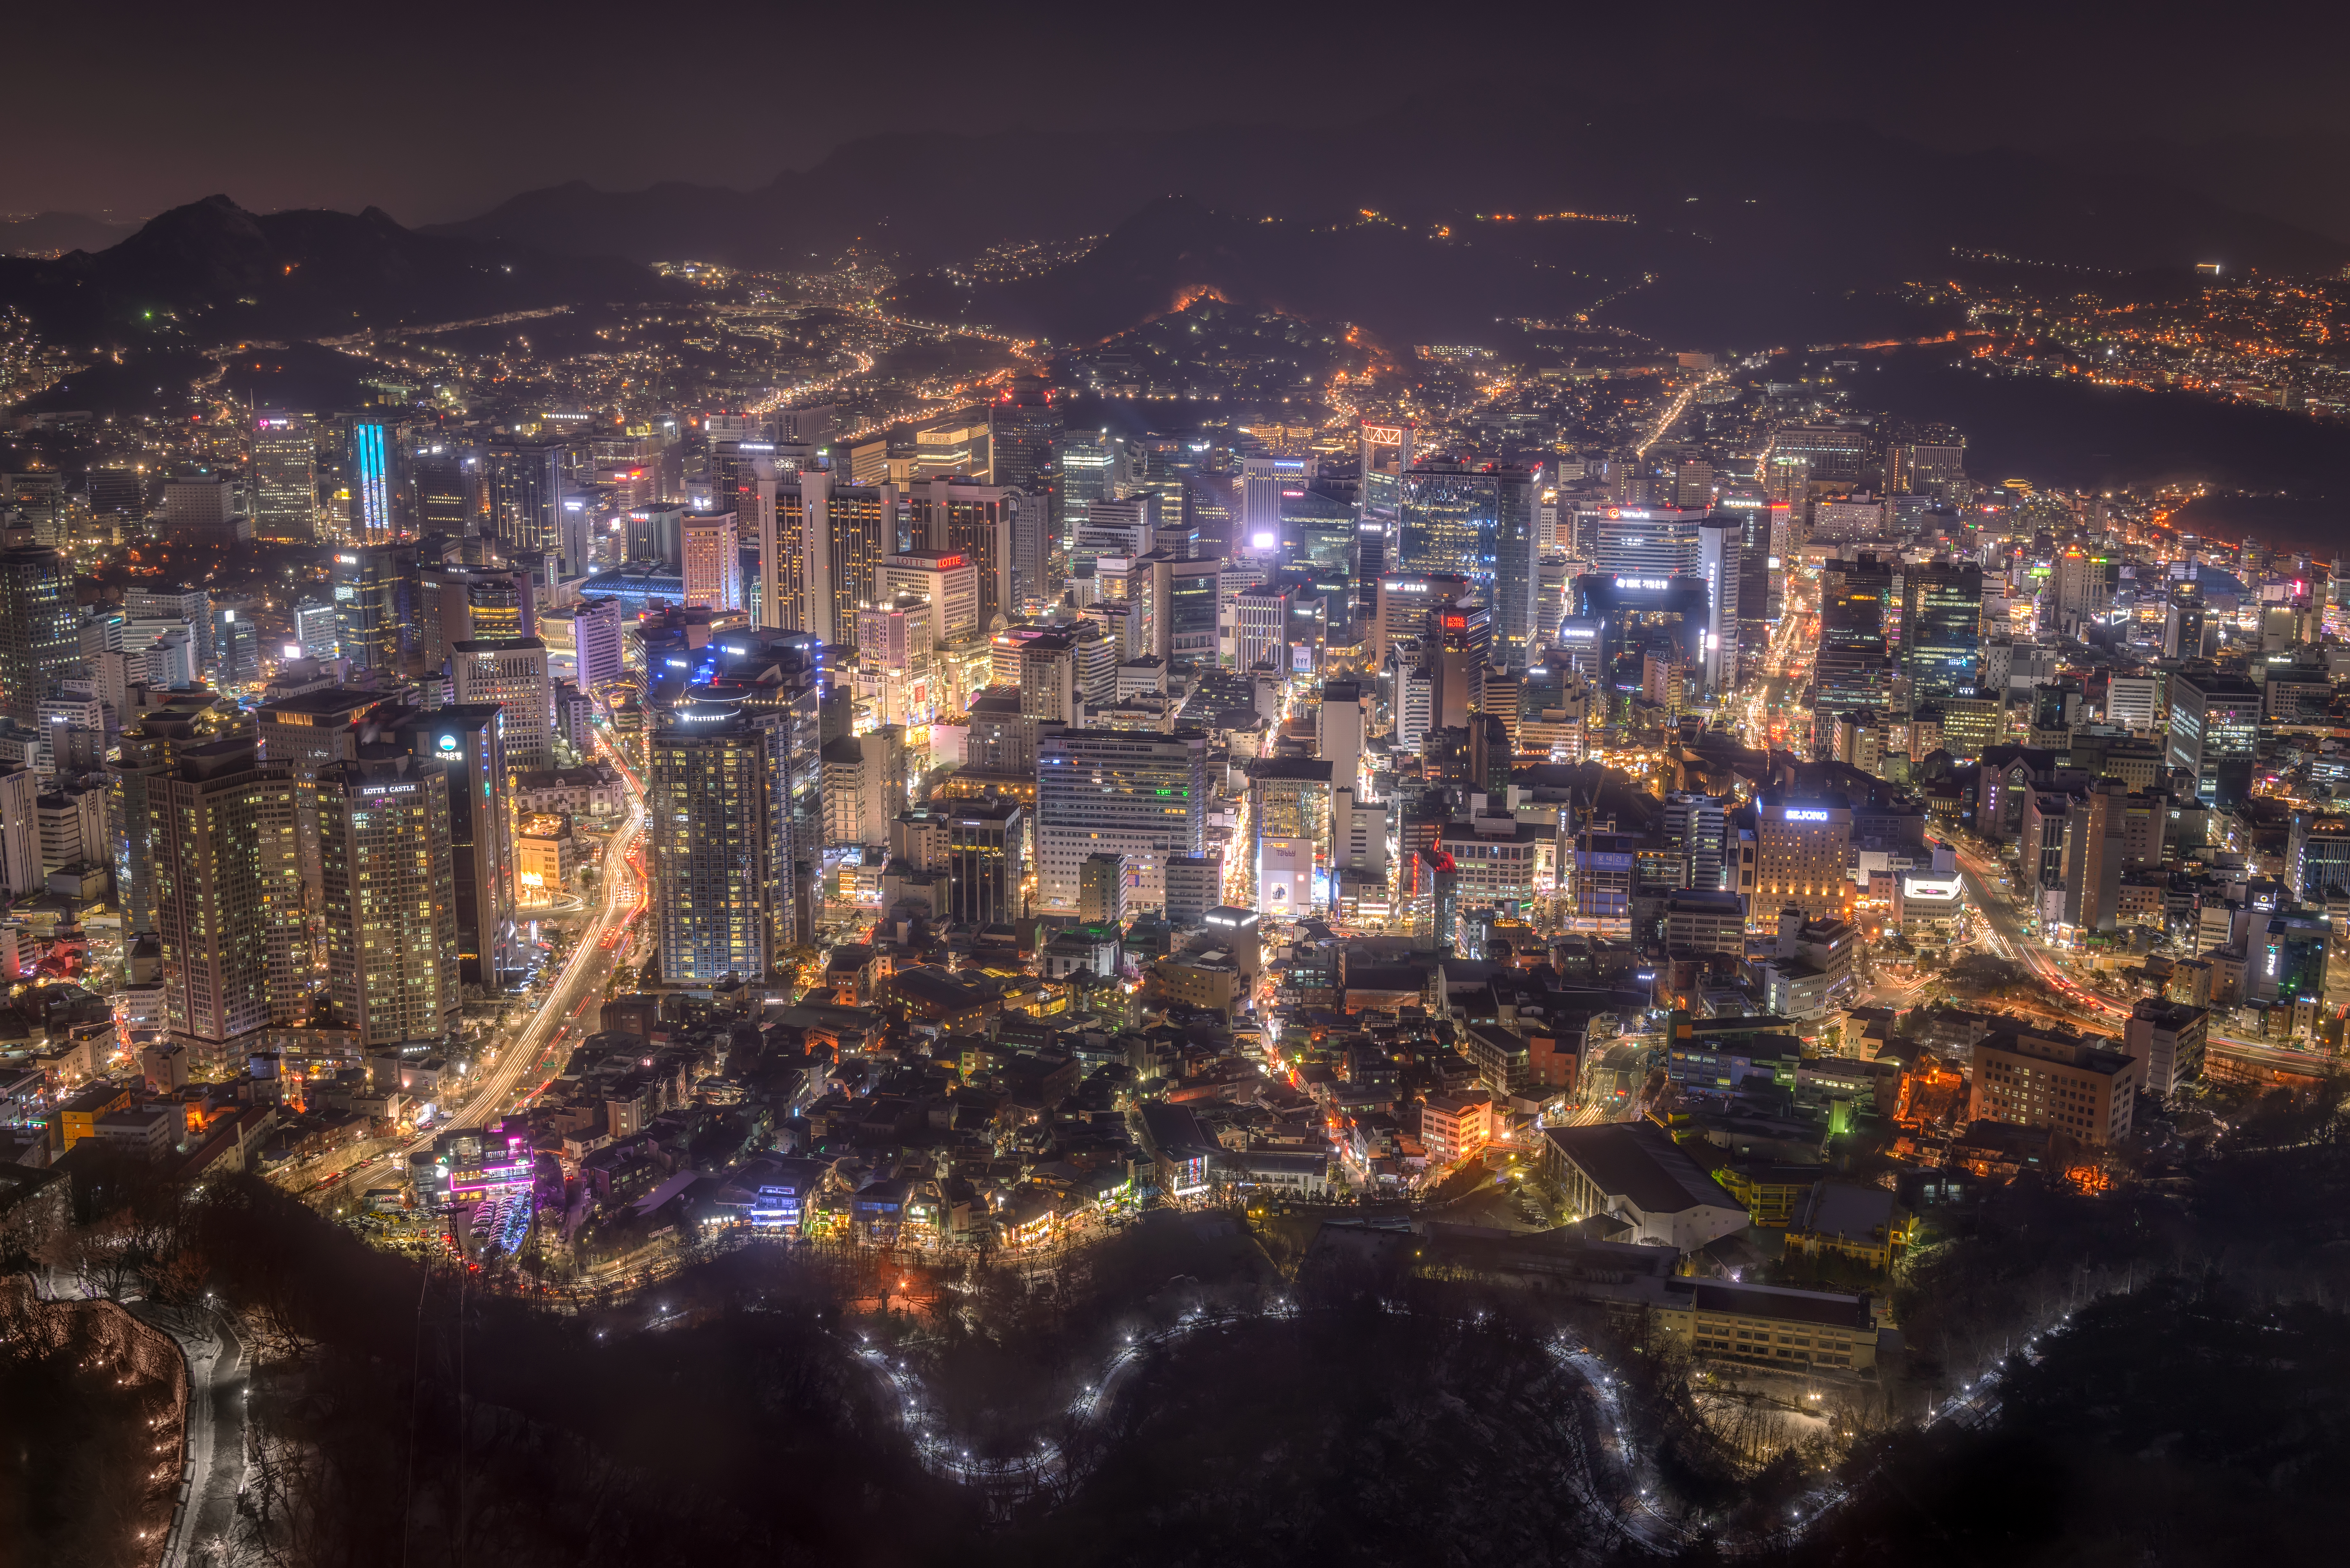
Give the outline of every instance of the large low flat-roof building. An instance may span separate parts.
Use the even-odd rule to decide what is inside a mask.
[[[1694,1251],[1721,1238],[1742,1231],[1749,1221],[1745,1205],[1711,1178],[1659,1127],[1644,1122],[1546,1129],[1542,1156],[1545,1175],[1564,1189],[1570,1207],[1586,1214],[1616,1216],[1629,1224],[1637,1241],[1672,1246],[1683,1252]]]

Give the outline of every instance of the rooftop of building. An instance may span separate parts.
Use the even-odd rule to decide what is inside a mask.
[[[1648,1122],[1546,1129],[1545,1136],[1555,1148],[1576,1165],[1594,1184],[1608,1194],[1624,1198],[1646,1214],[1670,1213],[1703,1206],[1736,1209],[1743,1206],[1707,1173],[1661,1129]]]
[[[1696,1310],[1867,1331],[1874,1325],[1866,1298],[1771,1286],[1734,1284],[1703,1282],[1697,1283],[1691,1302]]]
[[[1896,1195],[1890,1189],[1824,1181],[1816,1185],[1794,1219],[1794,1229],[1799,1232],[1857,1241],[1882,1241],[1888,1239],[1896,1206]]]

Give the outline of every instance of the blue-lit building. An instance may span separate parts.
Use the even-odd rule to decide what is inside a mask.
[[[590,577],[581,586],[581,598],[608,597],[618,599],[626,615],[633,617],[665,607],[681,606],[685,601],[685,584],[681,572],[659,565],[633,565]]]
[[[393,501],[399,484],[396,471],[400,459],[397,427],[388,419],[363,416],[353,420],[350,426],[351,480],[350,537],[361,546],[391,543],[400,531]]]

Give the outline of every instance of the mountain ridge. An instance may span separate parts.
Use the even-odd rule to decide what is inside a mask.
[[[2350,260],[2350,244],[2181,188],[2113,174],[2090,183],[2067,163],[2005,148],[1951,153],[1848,123],[1745,119],[1731,136],[1711,116],[1639,123],[1595,109],[1581,125],[1501,110],[1466,127],[1411,105],[1347,127],[1209,126],[1188,130],[1081,136],[1023,130],[972,135],[909,131],[845,144],[816,163],[746,192],[678,182],[613,193],[579,182],[524,193],[475,218],[432,231],[557,251],[592,244],[640,261],[691,258],[775,270],[827,266],[849,247],[887,254],[908,275],[893,296],[903,308],[1077,343],[1130,326],[1193,286],[1367,324],[1396,341],[1426,341],[1503,318],[1571,317],[1612,296],[1608,319],[1631,330],[1680,342],[1780,342],[1929,328],[1932,323],[1884,305],[1888,293],[1975,250],[2118,272],[2179,271],[2204,260],[2297,272],[2334,271]],[[1111,244],[1047,276],[963,289],[934,270],[1003,242],[1104,234],[1131,241],[1147,231],[1158,255]],[[1513,236],[1489,220],[1502,213],[1628,216],[1629,224],[1520,223]]]
[[[152,348],[279,337],[308,337],[407,321],[449,320],[591,300],[664,298],[679,292],[636,264],[589,256],[549,255],[525,246],[418,233],[372,205],[355,214],[307,209],[256,214],[219,193],[161,213],[122,240],[102,251],[76,250],[54,258],[0,257],[0,303],[23,308],[53,340]]]

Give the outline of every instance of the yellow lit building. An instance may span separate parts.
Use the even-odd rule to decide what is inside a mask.
[[[516,851],[518,901],[526,906],[550,903],[565,890],[574,843],[569,816],[557,814],[536,814],[523,817],[517,826]]]

